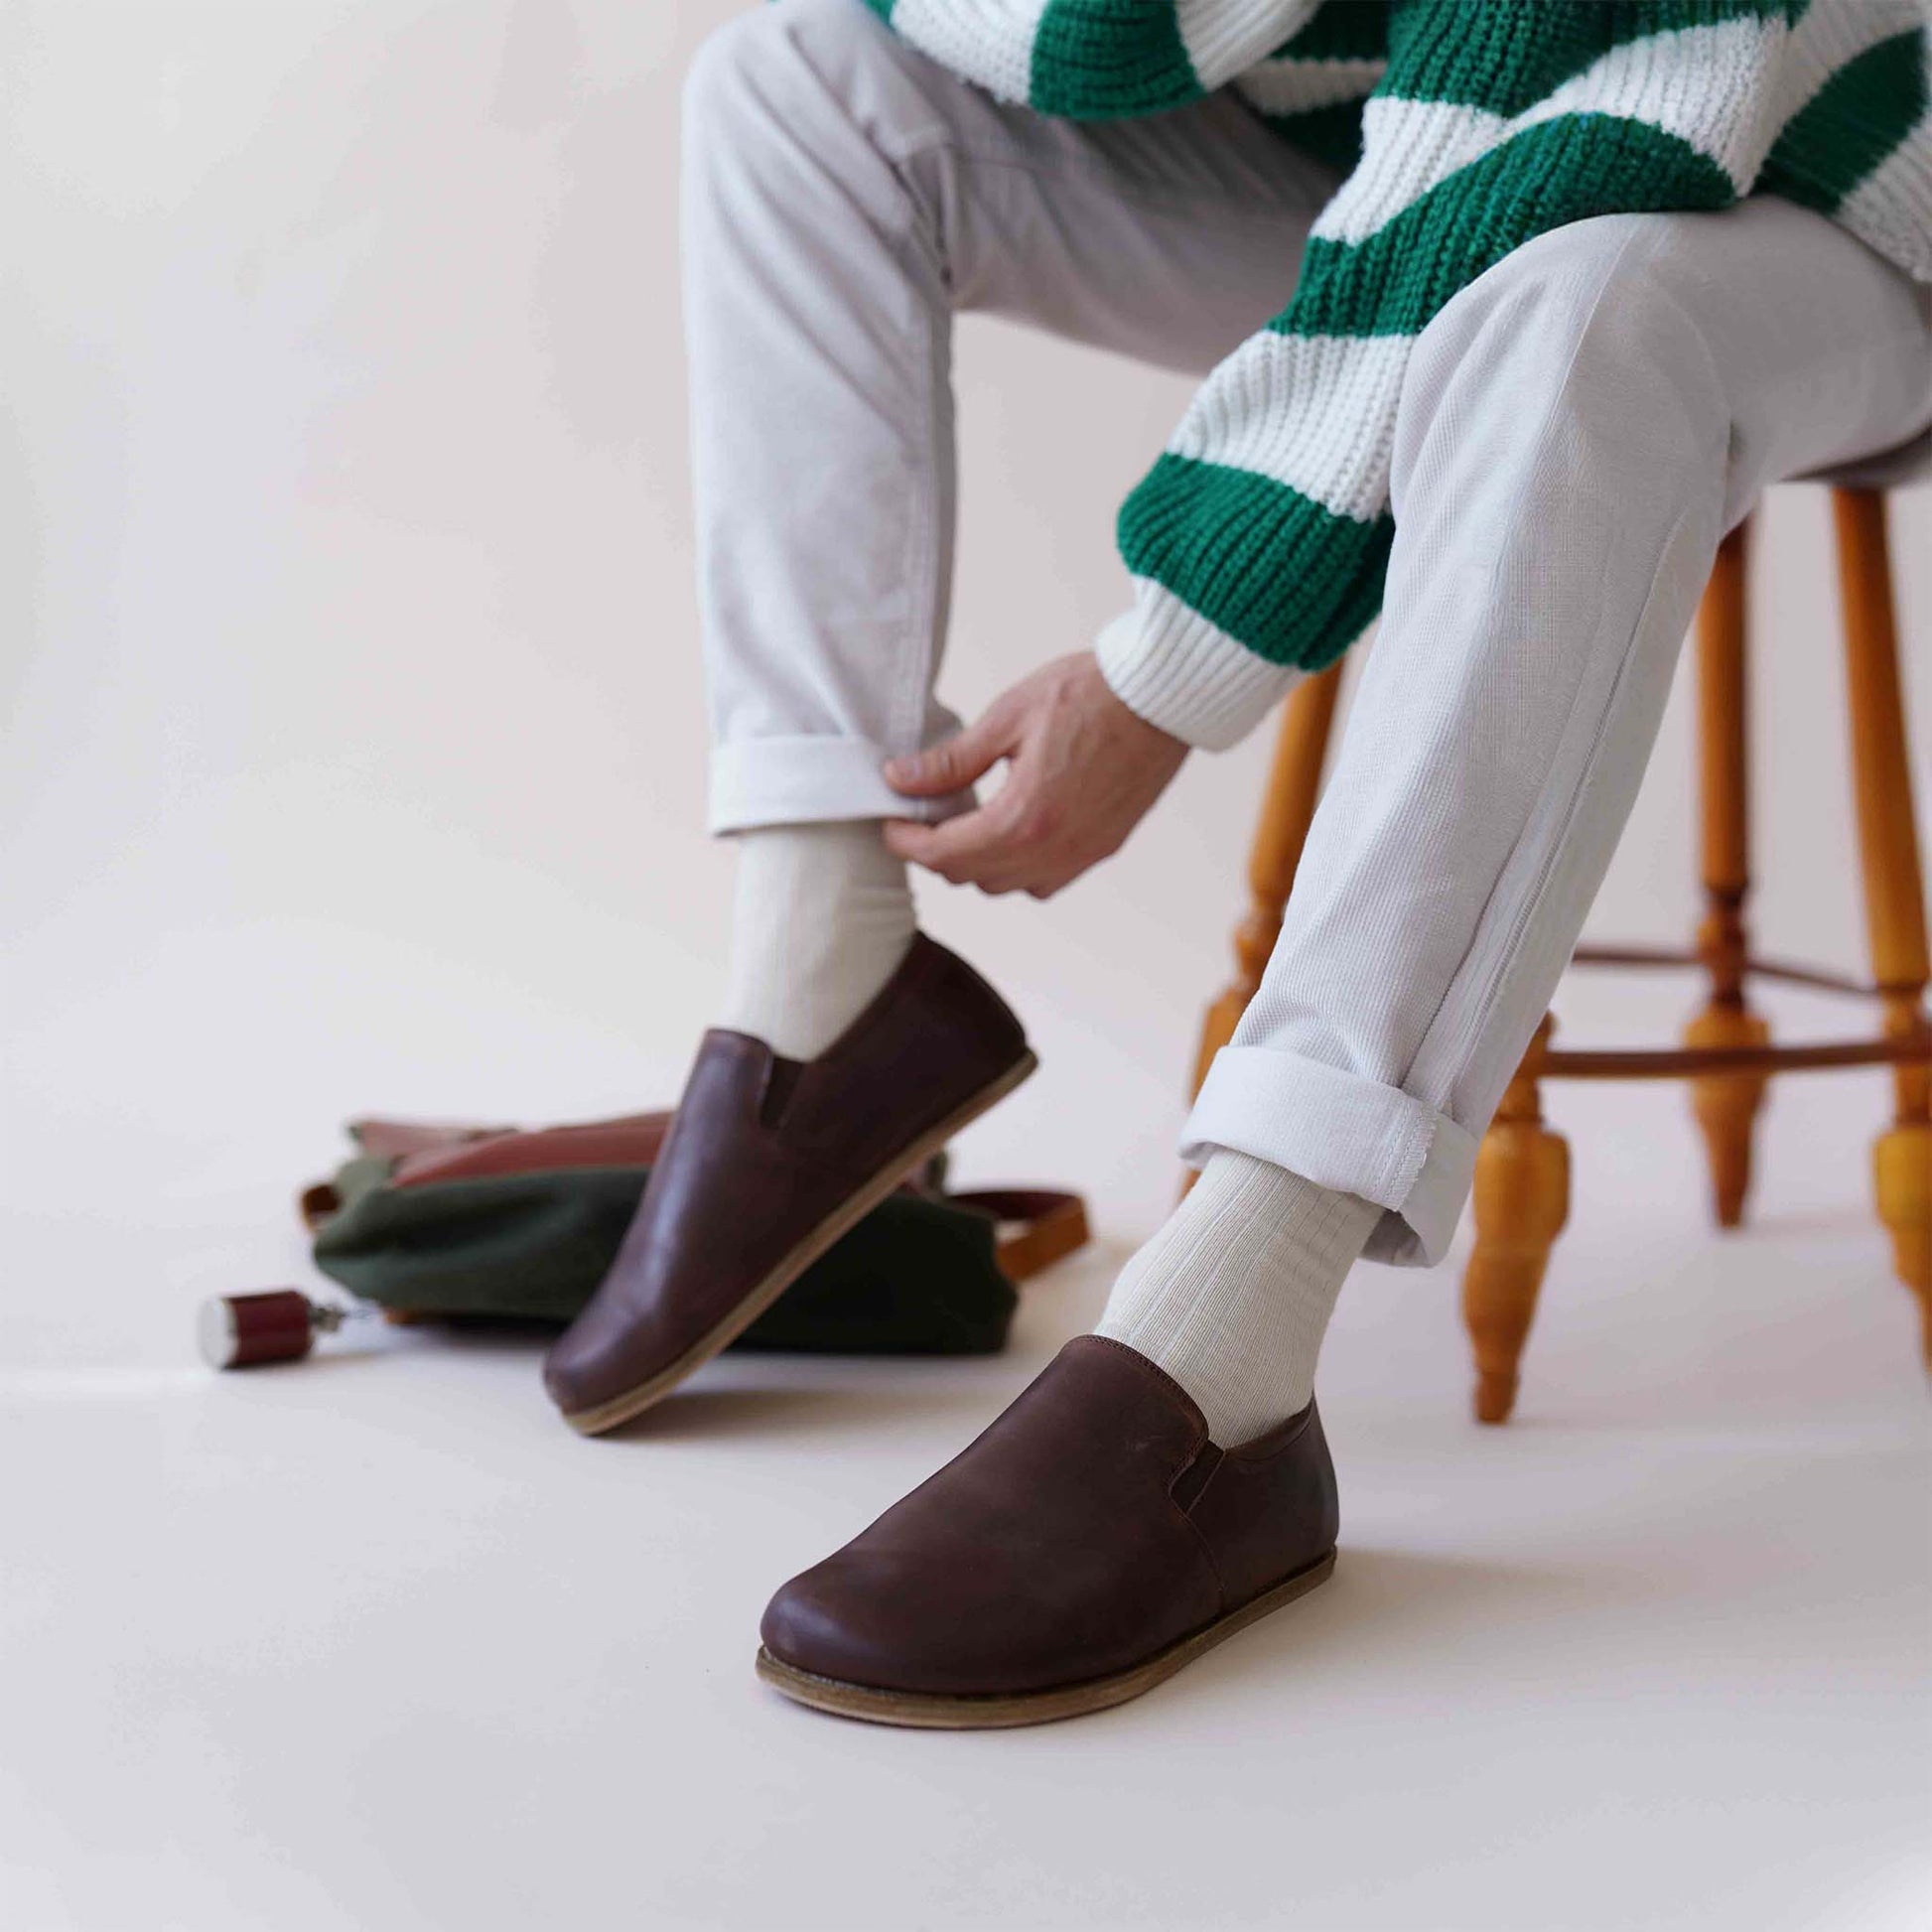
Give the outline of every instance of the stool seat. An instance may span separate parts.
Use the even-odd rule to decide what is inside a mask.
[[[1893,448],[1807,475],[1794,481],[1817,483],[1843,488],[1888,491],[1932,481],[1932,427],[1912,439]]]
[[[1476,1236],[1463,1282],[1463,1311],[1475,1360],[1474,1414],[1485,1424],[1506,1421],[1517,1397],[1520,1361],[1552,1251],[1569,1213],[1570,1148],[1542,1117],[1541,1083],[1547,1079],[1686,1079],[1709,1159],[1715,1219],[1725,1228],[1741,1221],[1750,1189],[1755,1120],[1772,1076],[1814,1069],[1870,1065],[1893,1069],[1894,1118],[1873,1143],[1873,1196],[1899,1278],[1918,1300],[1925,1360],[1932,1367],[1932,1031],[1924,880],[1912,800],[1883,491],[1907,477],[1932,473],[1932,430],[1899,449],[1831,473],[1844,620],[1855,798],[1871,970],[1868,982],[1752,953],[1743,914],[1750,884],[1745,680],[1747,520],[1721,544],[1697,621],[1702,870],[1706,909],[1691,947],[1579,946],[1573,965],[1637,970],[1693,966],[1706,974],[1707,999],[1676,1043],[1616,1049],[1554,1044],[1551,1018],[1540,1024],[1480,1145],[1472,1192]],[[1276,940],[1319,792],[1342,670],[1340,663],[1299,685],[1287,702],[1250,864],[1251,905],[1235,932],[1236,978],[1208,1010],[1195,1070],[1196,1089],[1257,989]],[[1779,1044],[1749,999],[1754,981],[1794,983],[1875,1005],[1876,1028],[1824,1042]]]

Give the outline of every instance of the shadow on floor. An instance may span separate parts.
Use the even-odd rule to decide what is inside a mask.
[[[609,1442],[705,1443],[737,1435],[756,1442],[790,1435],[837,1437],[891,1427],[910,1419],[959,1423],[962,1436],[993,1420],[1037,1367],[991,1358],[981,1364],[935,1363],[929,1376],[903,1360],[895,1363],[890,1377],[721,1387],[685,1386],[650,1411],[602,1439]]]
[[[1420,1669],[1424,1660],[1482,1646],[1492,1654],[1498,1626],[1550,1622],[1601,1601],[1601,1584],[1578,1573],[1383,1549],[1350,1547],[1344,1540],[1331,1583],[1236,1636],[1185,1672],[1191,1694],[1207,1697],[1278,1692],[1313,1677],[1361,1668],[1371,1659],[1402,1657],[1405,1671]]]

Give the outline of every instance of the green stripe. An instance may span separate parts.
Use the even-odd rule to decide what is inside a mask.
[[[1767,158],[1757,187],[1826,213],[1834,212],[1848,195],[1897,148],[1927,109],[1927,30],[1915,28],[1875,44],[1838,69],[1786,125]]]
[[[1338,515],[1287,485],[1249,472],[1166,453],[1123,504],[1116,529],[1121,553],[1131,573],[1154,580],[1240,643],[1270,661],[1313,670],[1333,660],[1374,620],[1395,525],[1386,513],[1371,524]]]
[[[1377,336],[1417,334],[1462,286],[1523,243],[1548,229],[1606,211],[1655,212],[1724,207],[1735,199],[1734,185],[1724,171],[1681,139],[1645,122],[1600,114],[1578,114],[1530,127],[1435,187],[1359,244],[1316,237],[1309,242],[1295,299],[1270,327],[1282,334]]]
[[[1744,18],[1793,25],[1808,10],[1809,0],[1619,0],[1604,10],[1613,16],[1609,31],[1612,46],[1658,34],[1720,25]]]
[[[1275,52],[1276,56],[1310,61],[1370,59],[1382,57],[1387,51],[1389,8],[1386,0],[1326,0],[1309,22]]]
[[[1616,8],[1591,0],[1486,0],[1478,7],[1461,0],[1405,0],[1392,15],[1389,34],[1389,69],[1377,92],[1404,98],[1470,105],[1506,117],[1517,115],[1596,58],[1608,44],[1609,25]]]
[[[861,0],[861,4],[866,6],[884,21],[890,24],[896,0]]]
[[[1203,91],[1188,60],[1173,6],[1143,0],[1050,0],[1034,36],[1029,104],[1039,113],[1074,118],[1112,118],[1160,112],[1199,98]]]
[[[1363,101],[1358,98],[1293,114],[1263,114],[1268,127],[1302,152],[1345,176],[1358,164],[1362,151]]]
[[[1401,0],[1390,24],[1389,70],[1378,91],[1394,97],[1468,105],[1509,118],[1522,112],[1614,48],[1647,37],[1743,19],[1784,20],[1794,12],[1789,0]]]

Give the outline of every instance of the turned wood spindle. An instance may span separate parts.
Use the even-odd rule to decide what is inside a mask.
[[[1463,1280],[1463,1312],[1476,1367],[1473,1407],[1477,1421],[1495,1425],[1507,1421],[1516,1400],[1519,1364],[1553,1247],[1568,1218],[1571,1165],[1567,1141],[1544,1124],[1537,1081],[1555,1023],[1546,1014],[1500,1103],[1478,1152],[1472,1196],[1475,1240]]]
[[[1758,1046],[1769,1041],[1769,1026],[1749,1009],[1744,988],[1748,944],[1742,909],[1749,888],[1748,772],[1745,581],[1747,525],[1741,524],[1722,542],[1699,612],[1697,631],[1701,852],[1706,910],[1697,930],[1697,947],[1708,976],[1707,1003],[1685,1029],[1684,1043],[1693,1048]],[[1692,1107],[1706,1143],[1716,1221],[1725,1228],[1739,1225],[1750,1184],[1754,1123],[1767,1089],[1762,1074],[1723,1073],[1697,1076],[1689,1082]]]
[[[1923,1002],[1932,971],[1899,670],[1883,496],[1875,490],[1837,487],[1833,492],[1843,606],[1856,809],[1871,969],[1880,999],[1883,1032],[1892,1037],[1922,1041],[1932,1031]],[[1873,1177],[1877,1214],[1891,1237],[1897,1274],[1920,1302],[1925,1358],[1932,1367],[1932,1066],[1922,1057],[1894,1066],[1894,1120],[1873,1146]]]
[[[1297,685],[1285,703],[1259,823],[1249,862],[1250,907],[1233,934],[1234,979],[1206,1011],[1191,1090],[1197,1092],[1217,1051],[1231,1038],[1260,982],[1281,930],[1284,912],[1317,803],[1341,679],[1340,661]]]

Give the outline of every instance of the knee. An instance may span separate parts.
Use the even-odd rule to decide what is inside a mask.
[[[1682,278],[1694,260],[1695,236],[1681,227],[1697,216],[1617,215],[1581,220],[1538,237],[1504,258],[1453,297],[1421,332],[1405,377],[1398,414],[1392,481],[1398,492],[1412,481],[1438,434],[1503,436],[1527,450],[1560,438],[1573,453],[1611,458],[1620,447],[1657,457],[1699,451],[1722,458],[1726,422],[1713,357],[1685,300]]]
[[[751,8],[713,31],[701,44],[687,71],[682,98],[687,139],[740,139],[751,124],[781,124],[825,62],[812,57],[883,34],[881,23],[860,0],[779,0]]]

